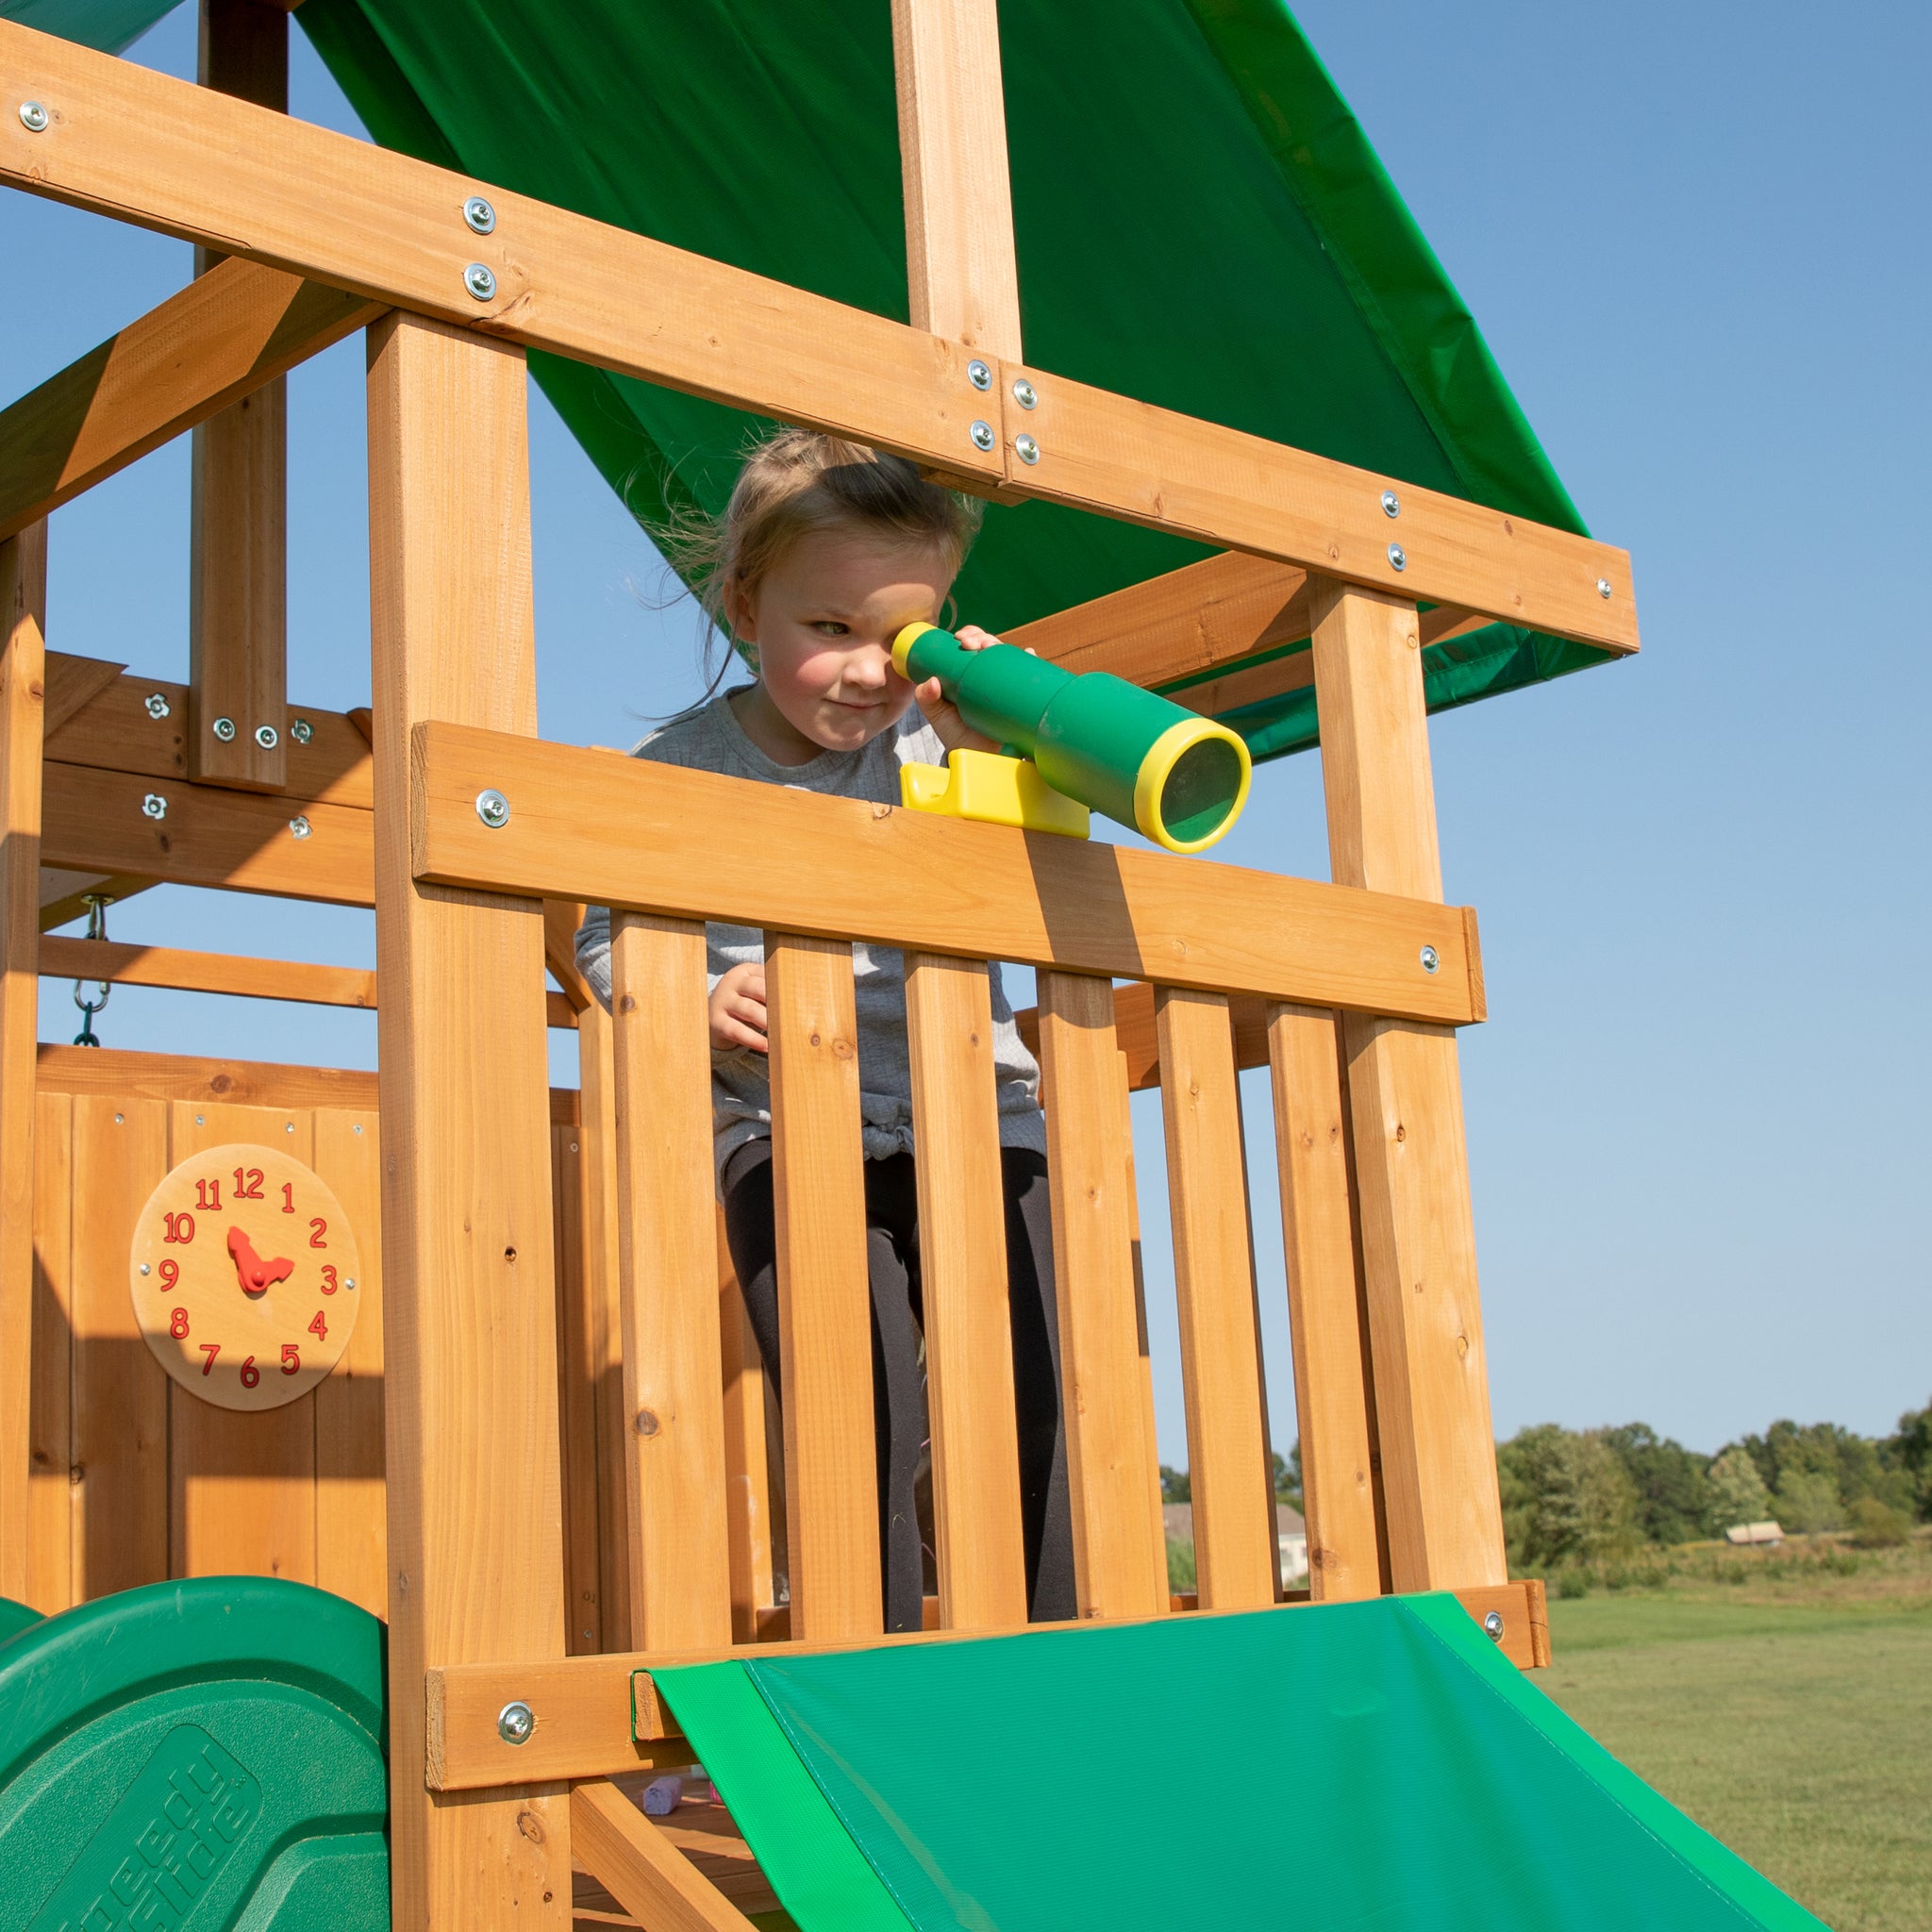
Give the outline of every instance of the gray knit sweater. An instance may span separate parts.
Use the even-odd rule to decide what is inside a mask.
[[[896,725],[855,752],[826,751],[802,766],[784,766],[771,759],[745,735],[724,693],[651,732],[631,752],[634,757],[817,792],[893,804],[900,803],[899,768],[906,763],[944,764],[945,747],[914,706]],[[859,941],[853,945],[864,1156],[873,1160],[913,1150],[910,1066],[906,1028],[904,965],[900,951]],[[1038,1103],[1038,1067],[1019,1038],[996,962],[991,972],[997,1104],[1002,1144],[1045,1153],[1044,1124]],[[738,1146],[771,1134],[771,1098],[765,1058],[743,1048],[712,1052],[714,1153],[719,1173]],[[575,939],[578,966],[607,1008],[610,998],[608,908],[593,908]],[[735,964],[763,960],[762,934],[755,928],[711,923],[707,928],[709,987]]]

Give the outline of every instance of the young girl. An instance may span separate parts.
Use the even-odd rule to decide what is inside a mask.
[[[756,681],[713,697],[645,737],[632,755],[771,784],[899,805],[902,763],[943,764],[947,749],[985,745],[930,683],[917,691],[892,668],[891,641],[908,622],[936,622],[978,523],[978,507],[921,479],[909,464],[857,444],[793,428],[766,441],[747,460],[722,521],[697,540],[704,602],[756,658]],[[891,1631],[919,1629],[924,1570],[913,1483],[927,1439],[910,1074],[901,954],[854,944],[885,1624]],[[1033,1620],[1075,1616],[1043,1128],[1035,1063],[1019,1039],[995,963],[991,990],[1026,1574]],[[753,927],[708,926],[715,1158],[729,1249],[765,1365],[781,1397],[762,934]],[[609,913],[594,908],[575,941],[579,966],[607,1006],[609,998]],[[957,634],[975,648],[993,640],[970,626]]]

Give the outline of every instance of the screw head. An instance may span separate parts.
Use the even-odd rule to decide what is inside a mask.
[[[990,391],[992,379],[991,370],[985,361],[975,358],[968,362],[967,369],[968,377],[974,388],[981,391]]]
[[[36,133],[44,131],[50,124],[51,116],[44,105],[37,101],[23,101],[18,110],[19,120],[28,131]]]
[[[290,726],[291,736],[297,744],[308,745],[313,738],[313,726],[306,718],[296,718]]]
[[[464,271],[464,286],[474,298],[480,302],[489,302],[496,293],[496,278],[492,271],[483,262],[472,262]]]
[[[1612,596],[1612,587],[1608,579],[1601,577],[1597,581],[1596,587],[1600,597],[1607,601]]]
[[[970,425],[969,435],[974,445],[982,452],[991,452],[995,443],[995,435],[991,425],[983,420],[975,420]]]
[[[1023,433],[1015,438],[1014,447],[1023,461],[1030,466],[1039,462],[1041,452],[1037,441],[1030,434]]]
[[[496,224],[496,216],[492,205],[483,196],[472,196],[464,203],[462,211],[465,222],[472,231],[479,235],[487,235],[492,232]]]
[[[1406,553],[1401,545],[1391,542],[1388,547],[1387,554],[1390,564],[1397,573],[1406,570]]]
[[[1399,498],[1394,491],[1386,489],[1381,492],[1379,501],[1385,515],[1392,519],[1399,516],[1401,508]]]
[[[289,822],[291,832],[297,841],[305,840],[311,836],[312,827],[306,815],[298,815]]]
[[[258,746],[265,750],[274,749],[279,741],[279,735],[273,725],[263,724],[257,727],[254,736]]]
[[[148,695],[144,701],[144,708],[149,718],[157,720],[163,719],[170,715],[171,707],[167,698],[163,693],[157,691]]]
[[[505,1706],[500,1712],[497,1723],[498,1735],[508,1745],[520,1746],[527,1742],[534,1731],[536,1722],[533,1710],[525,1702],[512,1701]]]
[[[165,797],[149,791],[144,796],[142,806],[142,813],[152,820],[158,821],[165,819],[168,808],[168,803]]]
[[[230,718],[224,716],[215,718],[210,726],[213,735],[224,743],[233,741],[238,732],[234,721]]]
[[[1036,408],[1039,394],[1031,382],[1023,377],[1015,380],[1011,387],[1011,393],[1022,408],[1030,410]]]
[[[508,824],[511,815],[509,803],[502,791],[487,788],[476,796],[475,809],[481,822],[490,829],[500,829]]]
[[[140,1265],[140,1274],[144,1276],[151,1273],[151,1264],[144,1262]]]
[[[1424,971],[1433,975],[1440,968],[1440,956],[1435,946],[1425,944],[1421,948],[1420,960]]]
[[[1505,1630],[1505,1620],[1500,1612],[1492,1609],[1485,1615],[1482,1621],[1482,1626],[1492,1641],[1500,1642]]]

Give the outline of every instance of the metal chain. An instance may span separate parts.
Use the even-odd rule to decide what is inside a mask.
[[[106,981],[98,982],[99,1000],[91,1001],[83,997],[84,981],[76,980],[74,985],[73,999],[84,1015],[81,1030],[73,1042],[75,1046],[100,1047],[103,1043],[93,1030],[93,1016],[106,1008],[111,995],[111,985]],[[107,908],[114,902],[109,895],[89,893],[84,896],[89,911],[86,940],[107,941]]]

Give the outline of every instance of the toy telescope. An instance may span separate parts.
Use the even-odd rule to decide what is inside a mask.
[[[1015,754],[1032,762],[1043,786],[1031,782],[1024,766],[989,788],[1006,792],[1006,802],[982,809],[967,800],[970,779],[988,789],[987,754],[953,753],[950,790],[934,768],[906,766],[902,782],[908,806],[1085,836],[1086,813],[1063,804],[1070,799],[1131,827],[1170,851],[1191,854],[1211,845],[1230,828],[1245,803],[1251,780],[1251,759],[1244,741],[1227,727],[1108,673],[1074,674],[1004,642],[971,651],[949,632],[923,623],[900,630],[891,647],[894,668],[915,684],[935,676],[967,725],[1006,748],[1008,766]]]

